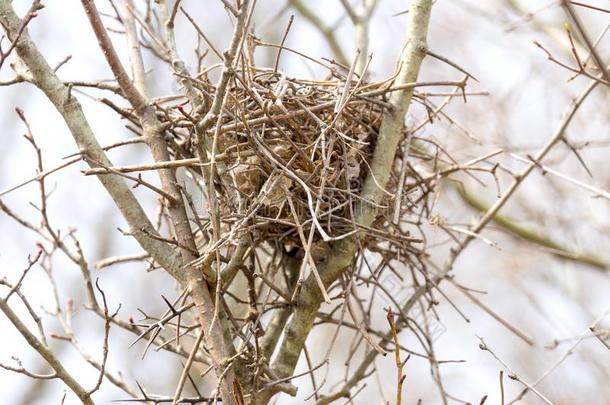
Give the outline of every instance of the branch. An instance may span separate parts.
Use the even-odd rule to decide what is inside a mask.
[[[93,160],[100,162],[105,166],[109,167],[113,166],[98,142],[83,112],[81,105],[70,93],[70,89],[57,76],[32,41],[26,29],[22,31],[21,35],[16,40],[21,22],[11,6],[11,0],[0,0],[0,21],[11,40],[15,41],[17,54],[23,61],[29,70],[32,77],[32,81],[48,98],[62,116],[82,153]],[[157,233],[139,203],[123,179],[115,175],[105,175],[98,177],[129,225],[132,233],[141,246],[164,268],[181,283],[185,282],[184,276],[180,270],[180,260],[173,249],[168,245],[149,236]],[[90,166],[95,167],[90,161]]]
[[[65,369],[49,348],[35,337],[12,310],[4,298],[0,298],[0,309],[33,349],[37,351],[46,361],[55,372],[56,377],[63,381],[85,405],[93,405],[94,403],[91,399],[89,394]]]
[[[14,49],[19,38],[24,31],[29,22],[39,14],[36,12],[44,7],[41,3],[41,0],[35,0],[26,14],[21,21],[13,38],[12,43],[7,50],[8,51],[3,51],[0,43],[0,70],[8,57]]]
[[[602,59],[596,49],[595,44],[591,40],[588,35],[583,24],[574,9],[570,1],[562,0],[561,3],[574,22],[584,42],[589,50],[594,61],[600,71],[603,78],[607,83],[610,82],[610,74],[607,69]]]
[[[146,99],[144,87],[137,89],[125,71],[111,42],[93,0],[81,0],[104,55],[116,78],[119,85],[137,113],[139,120],[155,161],[165,162],[170,160],[164,127],[156,116],[154,106]],[[238,396],[233,367],[227,363],[229,357],[221,325],[214,321],[215,307],[206,281],[200,268],[188,264],[185,269],[188,286],[197,309],[202,330],[204,331],[216,374],[219,379],[219,385],[223,404],[235,404]],[[173,224],[183,263],[193,263],[197,258],[197,249],[184,202],[177,180],[175,170],[170,167],[158,170],[163,190],[172,197],[166,204]],[[130,49],[130,58],[136,81],[140,86],[144,86],[144,69],[133,18],[131,2],[127,1],[126,5],[127,9],[123,20],[126,27],[127,37]]]
[[[576,251],[560,244],[555,241],[548,235],[544,234],[520,224],[513,219],[507,216],[496,214],[493,218],[494,223],[506,231],[521,239],[549,249],[550,253],[562,259],[586,264],[603,271],[607,271],[610,266],[603,258],[589,252]],[[483,213],[490,209],[490,205],[472,193],[463,186],[457,186],[456,189],[464,202],[465,202],[471,207]]]
[[[355,10],[349,3],[347,0],[340,0],[354,26],[355,32],[357,51],[358,51],[355,72],[360,75],[365,74],[365,67],[367,63],[369,44],[369,27],[372,14],[377,3],[377,0],[363,0],[362,5],[359,10]]]
[[[443,267],[443,270],[431,280],[434,285],[438,285],[445,278],[452,269],[457,258],[489,223],[496,218],[500,210],[508,201],[527,176],[538,166],[554,146],[563,138],[564,134],[572,120],[583,103],[600,82],[595,78],[578,98],[573,101],[565,113],[556,131],[547,142],[540,150],[524,170],[516,174],[513,181],[504,195],[500,198],[490,207],[486,210],[484,214],[479,220],[470,230],[469,234],[452,250]],[[427,290],[428,286],[422,286],[415,291],[412,297],[417,299],[423,295]]]
[[[290,4],[307,20],[317,29],[325,39],[335,57],[340,64],[346,65],[349,63],[345,54],[335,35],[335,29],[332,27],[326,26],[321,18],[310,9],[306,5],[302,0],[290,0]]]
[[[597,85],[599,81],[593,80],[578,99],[575,100],[570,106],[556,131],[542,148],[523,171],[516,176],[513,182],[505,192],[503,196],[494,203],[485,213],[478,223],[473,227],[472,232],[476,234],[482,231],[485,227],[496,215],[511,197],[527,176],[531,173],[550,151],[563,137],[567,128],[581,105]],[[454,253],[455,254],[459,251],[463,250],[474,238],[474,236],[468,236]]]
[[[223,62],[223,67],[218,84],[216,86],[216,93],[212,102],[210,109],[197,125],[198,132],[199,136],[203,136],[207,130],[211,128],[214,123],[219,120],[219,116],[225,103],[229,87],[229,82],[233,74],[233,66],[245,35],[246,28],[246,21],[249,15],[250,6],[250,0],[243,1],[239,11],[236,25],[228,49],[223,52],[224,61]],[[199,139],[200,145],[205,145],[204,139]]]
[[[98,41],[99,46],[103,50],[107,61],[118,83],[127,99],[136,111],[141,115],[146,107],[147,103],[140,89],[137,89],[125,70],[122,65],[103,24],[93,0],[81,0],[83,6]],[[130,59],[135,71],[138,72],[138,67],[142,66],[141,55],[139,61],[131,59],[134,55],[134,48],[130,45]],[[126,25],[128,39],[131,33],[135,35],[135,28],[133,25],[133,19],[131,19],[131,25],[127,24]],[[139,84],[143,84],[143,78],[137,76],[136,80]],[[139,55],[139,46],[135,48],[135,53]]]

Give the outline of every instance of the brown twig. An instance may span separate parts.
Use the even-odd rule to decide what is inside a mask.
[[[410,355],[403,361],[401,360],[400,353],[400,346],[399,342],[398,335],[394,321],[394,314],[390,308],[387,315],[387,319],[390,326],[390,330],[394,341],[395,349],[395,363],[397,370],[397,377],[396,400],[396,404],[398,405],[402,404],[402,394],[404,381],[406,377],[404,373],[404,366],[409,359]]]

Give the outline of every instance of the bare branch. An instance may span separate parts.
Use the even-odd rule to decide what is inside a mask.
[[[93,405],[94,403],[90,397],[89,393],[79,384],[75,378],[70,375],[48,347],[40,341],[30,332],[26,326],[12,310],[4,298],[0,298],[0,309],[32,348],[41,355],[55,372],[55,376],[63,381],[85,405]]]
[[[63,84],[38,50],[25,29],[16,41],[16,52],[28,68],[35,84],[43,91],[63,117],[82,153],[108,167],[112,166],[95,137],[78,101],[71,95],[68,87]],[[99,178],[130,226],[134,236],[145,250],[173,276],[177,279],[183,281],[184,279],[179,269],[180,264],[175,252],[168,246],[147,235],[156,233],[142,208],[125,183],[119,176],[107,175]],[[9,0],[0,0],[0,22],[6,30],[10,38],[15,39],[20,26],[20,21],[14,12]]]

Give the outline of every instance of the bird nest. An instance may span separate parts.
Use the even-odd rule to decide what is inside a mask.
[[[384,112],[388,105],[384,98],[391,89],[384,83],[364,83],[356,78],[351,80],[336,73],[327,80],[319,81],[293,79],[272,70],[249,71],[247,84],[243,79],[232,82],[219,124],[207,131],[205,149],[216,170],[214,183],[223,234],[230,233],[232,238],[247,231],[255,242],[265,241],[276,242],[300,248],[326,246],[326,242],[352,234],[355,230],[354,209],[365,179],[370,171],[369,163],[373,154]],[[194,154],[192,129],[189,133],[173,130],[176,137],[176,154]],[[208,83],[200,82],[200,90],[210,102],[217,90]]]

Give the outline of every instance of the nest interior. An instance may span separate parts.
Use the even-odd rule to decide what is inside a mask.
[[[274,70],[258,69],[239,76],[249,78],[231,81],[220,123],[206,133],[207,159],[215,154],[215,187],[223,231],[229,231],[232,237],[248,231],[256,241],[278,242],[299,248],[325,247],[328,240],[349,234],[356,228],[353,211],[364,181],[370,170],[369,166],[384,112],[388,105],[385,100],[388,89],[387,83],[365,83],[356,77],[351,79],[335,73],[326,80],[319,81],[294,79]],[[175,158],[196,155],[194,127],[188,124],[170,130],[174,136]],[[170,116],[165,109],[162,115],[178,127],[187,114],[181,109],[173,109]],[[217,90],[207,82],[200,81],[198,86],[205,99],[211,101]]]

